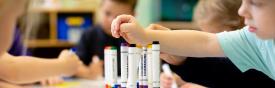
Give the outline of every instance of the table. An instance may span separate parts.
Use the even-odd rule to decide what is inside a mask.
[[[64,83],[55,85],[50,87],[43,87],[39,85],[35,85],[30,87],[33,88],[104,88],[104,80],[94,80],[78,79],[74,79],[70,80],[66,80]]]

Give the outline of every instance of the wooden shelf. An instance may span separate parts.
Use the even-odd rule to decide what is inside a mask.
[[[72,47],[76,45],[76,44],[66,41],[54,40],[29,40],[27,43],[27,47],[30,48],[51,48],[66,47]]]
[[[87,12],[96,12],[96,8],[80,8],[82,7],[78,8],[44,8],[41,7],[33,9],[30,11],[35,12],[42,12],[40,13],[47,12],[75,12],[73,13],[82,12],[80,13]]]
[[[160,21],[162,22],[158,22],[155,24],[159,24],[168,28],[175,29],[173,30],[186,29],[190,29],[197,30],[198,28],[193,22],[189,22],[175,21]]]

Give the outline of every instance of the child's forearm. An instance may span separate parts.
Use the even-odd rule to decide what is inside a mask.
[[[190,30],[178,30],[170,31],[152,30],[146,30],[147,38],[148,38],[148,42],[155,41],[160,41],[161,47],[161,51],[165,53],[182,56],[201,57],[217,57],[224,56],[223,52],[221,49],[216,36],[215,34],[207,33],[198,31]]]
[[[39,58],[23,56],[19,57],[15,57],[8,54],[5,54],[4,56],[0,58],[0,70],[1,70],[0,74],[0,78],[3,80],[13,83],[19,84],[30,83],[34,82],[51,77],[56,76],[63,75],[62,73],[66,72],[64,69],[63,62],[57,59],[39,59]]]
[[[21,87],[17,85],[12,84],[2,81],[0,81],[0,88],[24,88],[22,87]]]
[[[9,48],[12,42],[14,32],[15,28],[16,18],[12,16],[0,13],[0,38],[1,42],[0,45],[0,55],[4,54],[4,52],[8,51]]]

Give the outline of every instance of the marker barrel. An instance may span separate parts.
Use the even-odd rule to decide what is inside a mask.
[[[152,81],[153,77],[152,79],[153,75],[153,71],[152,68],[153,70],[152,66],[152,62],[153,64],[152,59],[152,45],[149,45],[147,48],[147,74],[148,78],[147,76],[148,80],[148,87],[151,88],[152,88]]]
[[[127,87],[127,83],[128,71],[128,48],[127,44],[123,43],[122,45],[121,43],[121,53],[120,51],[121,55],[121,80],[120,83],[121,81],[121,86],[122,88],[126,88]]]
[[[128,74],[129,72],[128,77],[127,88],[136,88],[137,86],[137,70],[138,66],[137,68],[138,64],[137,61],[138,57],[137,59],[138,54],[137,53],[138,51],[135,44],[131,44],[128,51],[129,53],[129,55],[128,62],[129,60],[128,65],[128,72],[129,70]]]
[[[109,67],[110,63],[109,65],[110,60],[108,60],[109,58],[109,50],[110,52],[109,47],[105,47],[104,52],[104,69],[105,83],[106,87],[108,88],[110,84],[110,73],[109,75],[110,67],[109,69],[110,65]]]
[[[148,48],[144,47],[141,49],[143,50],[142,53],[142,88],[148,88],[148,77],[147,74],[148,76],[147,71],[147,49]]]
[[[112,73],[111,83],[114,85],[117,85],[119,83],[117,81],[118,77],[118,73],[117,66],[118,68],[117,61],[117,49],[114,47],[112,47],[110,51],[110,54],[111,58],[110,56],[111,60],[111,68],[110,73]]]
[[[159,42],[155,41],[154,41],[152,45],[152,59],[154,63],[153,65],[152,63],[153,71],[153,88],[160,88],[160,56],[159,58],[160,54],[160,46]]]

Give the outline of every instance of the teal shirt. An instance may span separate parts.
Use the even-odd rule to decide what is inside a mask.
[[[225,55],[230,58],[231,61],[243,72],[244,72],[250,69],[255,69],[262,72],[274,80],[275,80],[275,43],[274,39],[267,40],[263,40],[257,37],[255,33],[253,33],[249,32],[248,27],[244,27],[243,29],[235,31],[229,32],[225,32],[219,33],[217,34],[218,40],[222,49],[223,49]]]

